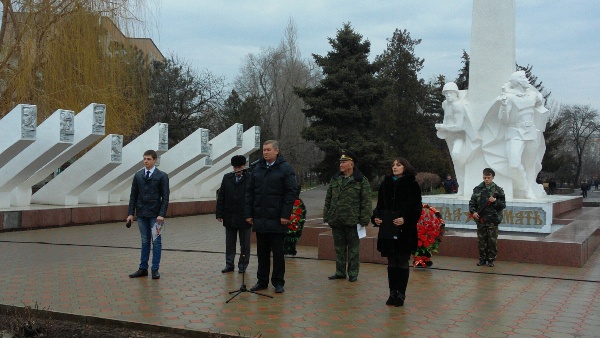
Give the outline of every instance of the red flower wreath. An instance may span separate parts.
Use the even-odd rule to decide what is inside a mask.
[[[293,233],[299,230],[303,225],[305,221],[305,215],[306,213],[304,204],[302,203],[300,199],[296,199],[294,203],[292,213],[289,220],[288,225],[288,233]]]
[[[414,267],[428,267],[432,265],[431,258],[432,253],[436,252],[442,240],[443,235],[445,231],[445,223],[441,216],[440,212],[436,209],[424,203],[420,218],[417,224],[418,238],[418,247],[414,254]]]

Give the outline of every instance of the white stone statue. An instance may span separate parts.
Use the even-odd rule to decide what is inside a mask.
[[[446,99],[442,104],[444,112],[444,119],[442,124],[436,124],[437,136],[447,142],[458,182],[464,182],[465,172],[465,164],[481,145],[481,142],[477,132],[475,131],[469,118],[468,109],[468,103],[465,98],[465,93],[460,91],[454,82],[449,82],[444,85],[442,92]],[[465,187],[460,184],[458,195],[462,194]]]
[[[545,195],[542,187],[536,183],[536,178],[541,169],[541,164],[545,149],[545,143],[543,134],[548,118],[548,111],[543,105],[543,97],[539,91],[530,84],[524,71],[517,71],[510,76],[509,81],[502,86],[502,91],[488,112],[486,121],[491,122],[497,119],[499,128],[496,139],[504,144],[505,160],[489,163],[495,166],[500,170],[508,170],[507,174],[513,178],[514,198],[536,199]]]

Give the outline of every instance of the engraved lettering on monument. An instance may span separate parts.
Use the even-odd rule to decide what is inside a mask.
[[[122,135],[112,135],[111,148],[111,162],[122,162],[122,153],[123,139]]]
[[[92,132],[95,134],[100,134],[104,135],[105,131],[106,110],[106,106],[103,104],[99,104],[94,106],[93,114],[94,116],[94,120],[92,128]]]
[[[29,106],[25,105],[22,107],[21,118],[21,137],[24,139],[36,139],[37,117],[37,107],[31,105]]]
[[[69,110],[61,110],[60,115],[60,141],[67,142],[74,142],[74,112]]]

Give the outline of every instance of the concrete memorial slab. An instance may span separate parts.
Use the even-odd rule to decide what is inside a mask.
[[[143,167],[143,153],[150,148],[156,150],[159,156],[168,150],[168,125],[165,123],[156,123],[155,125],[123,147],[121,155],[122,159],[121,165],[119,165],[82,192],[79,196],[78,203],[97,204],[107,204],[109,201],[109,195],[110,191],[126,180],[130,180],[135,172],[139,170]]]
[[[0,135],[3,135],[0,139],[0,168],[1,168],[23,150],[33,143],[36,139],[37,119],[37,109],[36,105],[20,104],[0,119]]]
[[[71,205],[78,205],[80,193],[86,190],[96,182],[100,180],[122,163],[122,150],[123,136],[115,134],[109,134],[100,142],[57,176],[50,181],[34,194],[31,199],[33,203],[70,206]]]
[[[31,205],[32,187],[41,182],[54,173],[58,168],[105,135],[104,123],[106,111],[106,106],[103,104],[92,103],[85,108],[74,117],[74,123],[77,127],[77,131],[74,134],[72,145],[46,164],[26,180],[17,186],[11,193],[11,205],[16,206],[22,206]],[[62,124],[63,128],[68,128],[70,119],[66,118]]]
[[[231,168],[230,158],[235,155],[242,155],[247,158],[253,152],[261,148],[260,139],[260,127],[254,126],[243,132],[243,138],[242,147],[233,152],[230,156],[221,160],[213,165],[210,169],[201,174],[185,188],[186,192],[184,195],[196,198],[214,198],[221,184],[224,173],[228,172]]]
[[[209,129],[200,128],[191,134],[172,148],[160,156],[157,166],[171,177],[173,177],[181,172],[209,155],[210,150],[208,141],[209,139]],[[120,201],[128,201],[131,187],[131,181],[127,180],[110,192],[109,201],[112,203]]]
[[[0,169],[0,207],[10,207],[11,203],[11,191],[26,180],[52,160],[59,154],[72,145],[74,137],[74,115],[72,111],[59,109],[38,126],[36,130],[36,141],[30,146],[19,153]]]
[[[189,198],[194,198],[194,193],[188,190],[188,185],[195,181],[199,175],[208,170],[214,164],[230,156],[233,152],[242,147],[243,137],[243,124],[236,123],[209,141],[210,147],[210,156],[204,158],[204,161],[201,160],[192,165],[170,178],[170,185],[171,193],[170,197],[171,201]]]

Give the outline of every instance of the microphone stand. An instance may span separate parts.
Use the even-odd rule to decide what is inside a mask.
[[[245,283],[245,271],[242,275],[242,283],[239,289],[234,291],[229,292],[229,294],[234,294],[234,295],[224,303],[228,303],[241,293],[246,292],[253,293],[262,296],[266,297],[273,298],[272,296],[261,293],[247,289]],[[242,254],[242,257],[246,256]]]

